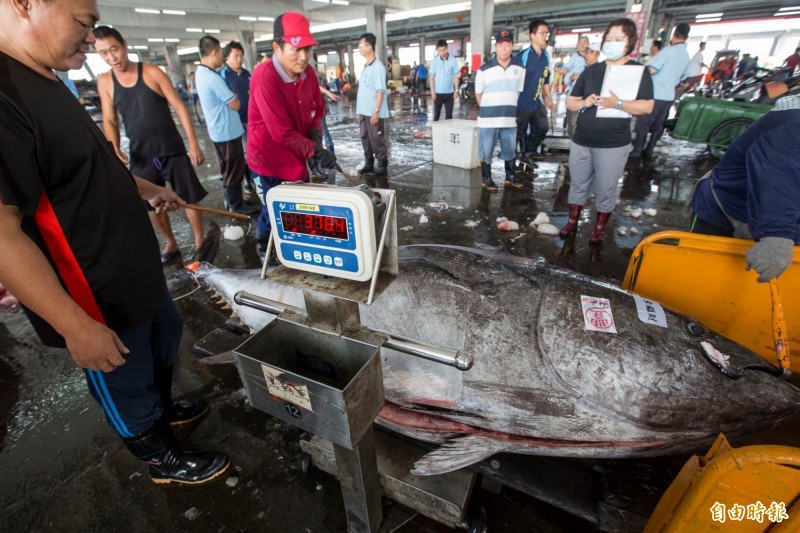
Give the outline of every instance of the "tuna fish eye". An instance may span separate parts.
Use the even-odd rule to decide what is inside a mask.
[[[700,324],[695,322],[687,322],[686,327],[687,331],[692,335],[696,337],[701,338],[708,336],[711,332],[706,328]]]

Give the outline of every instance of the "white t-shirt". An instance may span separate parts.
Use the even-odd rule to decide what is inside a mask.
[[[692,58],[689,66],[688,71],[687,77],[693,77],[701,75],[704,59],[701,51],[698,51]]]

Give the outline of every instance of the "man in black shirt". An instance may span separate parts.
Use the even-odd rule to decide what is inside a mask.
[[[121,151],[118,112],[122,117],[126,134],[130,140],[130,169],[133,174],[161,186],[168,182],[176,193],[189,203],[199,203],[208,193],[201,185],[192,165],[201,165],[205,157],[199,145],[189,113],[166,75],[157,66],[129,61],[127,43],[116,29],[106,26],[98,26],[93,30],[96,40],[94,46],[96,51],[112,69],[98,78],[97,85],[102,107],[104,133],[123,162],[128,164],[128,157]],[[171,227],[169,216],[166,212],[158,214],[150,210],[150,219],[165,239],[165,244],[161,256],[162,263],[168,262],[179,253],[179,246]],[[195,248],[199,249],[203,239],[203,217],[201,211],[187,210],[186,214],[194,235]],[[186,134],[190,146],[188,154],[168,107],[174,109]]]
[[[221,474],[230,465],[226,455],[214,452],[184,453],[178,448],[171,425],[189,421],[208,409],[203,402],[171,402],[171,373],[182,331],[181,319],[167,294],[156,241],[141,198],[158,211],[173,210],[185,203],[173,192],[131,175],[69,90],[52,73],[80,68],[94,39],[91,29],[100,17],[94,0],[0,0],[0,225],[0,282],[18,297],[45,345],[66,347],[76,364],[85,370],[89,390],[102,407],[109,423],[132,453],[147,463],[152,480],[159,483],[201,483]]]

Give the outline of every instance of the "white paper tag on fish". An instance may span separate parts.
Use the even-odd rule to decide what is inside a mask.
[[[604,298],[598,298],[589,296],[581,295],[581,299],[584,321],[585,331],[597,331],[613,333],[617,333],[609,300]]]
[[[661,305],[656,302],[637,295],[633,295],[636,305],[639,319],[646,324],[654,325],[666,328],[667,327],[665,311]]]
[[[309,411],[313,411],[307,387],[289,382],[282,378],[283,373],[276,368],[261,364],[269,393]]]

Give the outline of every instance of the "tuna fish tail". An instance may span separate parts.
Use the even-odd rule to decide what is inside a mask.
[[[411,472],[412,474],[426,476],[442,474],[464,468],[483,460],[495,454],[508,450],[508,446],[501,442],[487,437],[475,435],[467,435],[449,441],[437,449],[425,455],[414,464],[414,468]]]

